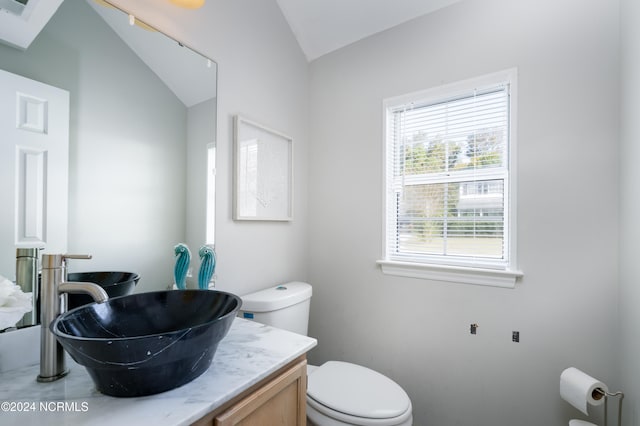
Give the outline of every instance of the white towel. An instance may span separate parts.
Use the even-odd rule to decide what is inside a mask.
[[[32,310],[32,293],[24,293],[20,287],[2,276],[0,276],[0,330],[12,327],[21,319],[24,314]]]

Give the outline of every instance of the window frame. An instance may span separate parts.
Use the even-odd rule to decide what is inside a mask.
[[[517,148],[517,68],[506,70],[383,100],[383,130],[382,134],[383,144],[383,187],[382,260],[377,261],[384,274],[432,280],[510,288],[514,288],[516,280],[524,275],[517,269],[516,236],[516,222],[517,218],[516,205],[517,172],[516,168]],[[393,154],[389,133],[393,131],[389,126],[389,116],[401,106],[413,103],[431,103],[468,95],[473,90],[504,84],[509,84],[508,94],[509,98],[508,109],[509,122],[507,172],[504,183],[505,187],[504,196],[505,211],[508,215],[504,220],[504,238],[506,263],[500,265],[495,262],[477,262],[471,267],[471,262],[459,261],[445,261],[424,255],[422,260],[410,259],[406,261],[391,260],[387,238],[390,234],[387,231],[393,218],[388,217],[388,179],[393,179],[393,172],[389,170],[388,157]]]

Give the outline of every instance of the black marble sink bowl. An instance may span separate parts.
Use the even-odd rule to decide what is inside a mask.
[[[110,298],[120,296],[131,294],[140,278],[138,274],[129,272],[113,271],[99,271],[95,272],[87,272],[69,273],[67,277],[67,281],[72,282],[89,282],[94,283],[102,287]],[[93,299],[89,296],[84,294],[68,294],[68,310],[87,304],[92,303]]]
[[[75,361],[86,368],[98,390],[104,394],[119,397],[131,397],[149,395],[166,391],[190,382],[208,369],[220,341],[227,333],[242,302],[238,296],[228,293],[210,290],[169,290],[135,294],[114,298],[102,303],[92,303],[67,312],[51,323],[50,328],[58,340]]]

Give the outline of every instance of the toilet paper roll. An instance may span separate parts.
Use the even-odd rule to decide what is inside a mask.
[[[582,412],[588,415],[587,406],[592,405],[596,406],[602,404],[605,398],[602,394],[596,391],[596,389],[601,389],[606,392],[608,389],[606,385],[596,379],[573,367],[569,367],[563,371],[560,378],[560,393],[562,398],[569,403]]]

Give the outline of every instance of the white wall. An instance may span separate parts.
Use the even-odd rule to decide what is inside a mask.
[[[139,17],[206,54],[218,63],[218,105],[216,199],[216,216],[217,288],[243,294],[285,281],[306,279],[307,265],[307,193],[308,65],[277,5],[275,0],[209,0],[202,9],[192,10],[180,9],[168,3],[160,4],[153,0],[142,0],[134,3],[123,0],[115,0]],[[233,222],[232,217],[232,205],[233,117],[236,113],[292,136],[294,143],[294,221],[285,223],[267,222]],[[191,204],[187,213],[187,223],[202,213],[193,211]],[[204,236],[204,226],[200,232]]]
[[[620,191],[620,260],[621,264],[620,289],[621,369],[621,389],[625,392],[624,415],[625,425],[631,426],[640,424],[640,366],[640,344],[637,327],[640,323],[640,288],[638,284],[640,273],[638,258],[640,251],[640,193],[637,186],[640,181],[640,169],[636,161],[640,156],[640,123],[638,119],[640,112],[640,3],[634,0],[621,0],[621,116]]]
[[[275,1],[235,0],[215,0],[207,3],[207,7],[214,7],[217,19],[211,23],[201,20],[194,24],[192,32],[206,34],[213,57],[219,61],[218,124],[216,203],[216,250],[218,255],[217,286],[221,289],[243,294],[286,281],[307,279],[308,261],[308,127],[308,65]],[[292,136],[294,146],[294,218],[292,222],[233,222],[232,217],[233,132],[232,119],[236,113]]]
[[[129,270],[142,275],[137,291],[147,291],[165,287],[172,282],[173,245],[183,240],[185,231],[185,204],[186,108],[85,2],[73,0],[65,2],[26,52],[0,45],[0,68],[68,90],[71,97],[69,219],[69,252],[90,253],[95,257],[90,261],[71,261],[70,270]]]
[[[319,346],[311,354],[312,363],[333,359],[353,361],[377,369],[399,382],[413,399],[415,425],[533,426],[566,424],[570,418],[580,418],[581,414],[559,398],[559,373],[568,366],[578,367],[616,387],[619,383],[615,359],[617,354],[618,210],[617,176],[618,140],[618,5],[610,0],[566,1],[489,0],[462,2],[322,57],[311,64],[309,177],[310,281],[314,286],[309,334],[319,338]],[[497,71],[518,67],[518,258],[524,277],[513,290],[385,276],[375,265],[382,252],[382,99]],[[520,331],[521,343],[511,343],[511,331]],[[469,335],[469,324],[479,323],[478,335]]]

